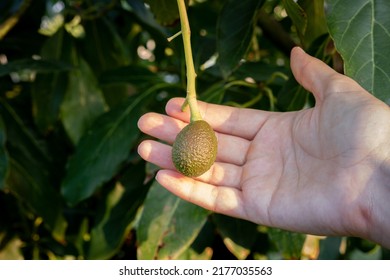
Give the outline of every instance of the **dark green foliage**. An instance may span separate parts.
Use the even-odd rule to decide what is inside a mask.
[[[389,251],[365,240],[354,238],[308,238],[304,235],[270,228],[229,217],[217,215],[177,198],[160,186],[154,179],[156,167],[141,160],[136,151],[139,143],[144,137],[137,128],[137,121],[142,114],[149,111],[163,112],[167,99],[185,95],[185,67],[181,39],[168,43],[166,39],[179,30],[176,0],[80,1],[44,0],[30,1],[8,0],[0,3],[0,259],[123,259],[128,258],[151,259],[210,259],[214,258],[261,259],[289,258],[358,259],[389,258]],[[289,50],[296,44],[333,67],[351,76],[379,98],[388,103],[390,96],[383,85],[389,83],[390,72],[388,2],[384,0],[328,0],[325,14],[324,1],[294,0],[196,1],[187,1],[191,30],[199,99],[214,103],[273,111],[290,111],[313,105],[313,98],[293,79],[289,66]],[[311,240],[316,240],[313,252],[307,254],[307,244]],[[14,26],[9,19],[16,14],[19,18]]]
[[[375,1],[359,0],[354,3],[353,7],[349,6],[348,1],[333,0],[329,1],[329,29],[338,50],[345,61],[345,73],[350,76],[354,77],[362,86],[387,103],[390,102],[388,90],[383,85],[389,84],[390,78],[390,66],[388,63],[388,58],[390,34],[389,35],[390,23],[386,18],[390,11],[390,6],[388,2],[384,0]]]
[[[217,36],[218,66],[219,65],[224,76],[226,79],[237,68],[250,47],[256,22],[258,10],[262,5],[264,1],[262,0],[244,0],[240,1],[228,0],[222,10],[218,21]]]

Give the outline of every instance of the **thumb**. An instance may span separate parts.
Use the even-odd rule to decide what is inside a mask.
[[[299,47],[294,47],[291,52],[291,68],[295,78],[305,89],[313,93],[317,101],[323,100],[324,95],[329,89],[329,85],[332,85],[332,81],[338,76],[342,76],[330,67],[320,60],[311,56],[306,53]]]

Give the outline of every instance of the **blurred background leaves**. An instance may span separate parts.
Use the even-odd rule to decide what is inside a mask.
[[[207,211],[173,196],[154,180],[156,167],[141,160],[136,151],[140,141],[146,138],[137,128],[138,118],[147,111],[164,112],[165,103],[172,97],[185,95],[185,67],[181,39],[168,43],[166,39],[179,31],[176,0],[4,0],[0,5],[0,259],[389,259],[389,251],[373,243],[356,238],[308,236],[271,228]],[[289,68],[289,52],[294,45],[299,45],[340,72],[345,72],[381,99],[388,102],[390,95],[382,86],[389,83],[389,37],[390,23],[385,16],[390,7],[386,1],[356,0],[248,0],[242,1],[192,0],[187,2],[191,30],[199,99],[214,103],[274,111],[291,111],[313,106],[313,98],[294,79]]]

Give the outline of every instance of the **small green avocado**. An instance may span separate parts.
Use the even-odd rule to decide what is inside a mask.
[[[190,177],[196,177],[201,175],[210,169],[216,158],[217,152],[217,139],[213,130],[207,122],[203,120],[199,120],[190,123],[185,127],[182,130],[177,136],[172,148],[172,160],[177,170],[184,175]]]

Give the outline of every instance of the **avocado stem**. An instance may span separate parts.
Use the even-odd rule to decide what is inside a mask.
[[[198,120],[202,120],[202,118],[198,108],[196,93],[196,74],[194,65],[193,60],[191,44],[190,36],[191,34],[190,27],[187,14],[186,7],[184,0],[177,0],[180,18],[184,49],[185,56],[187,83],[187,88],[186,99],[182,107],[182,111],[189,104],[191,114],[190,121],[193,122]]]

